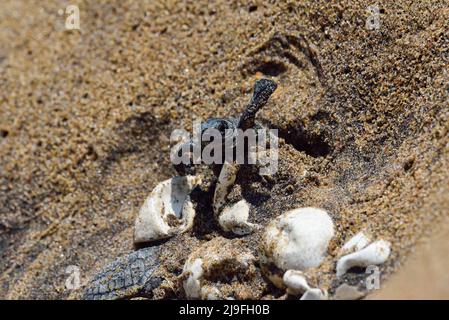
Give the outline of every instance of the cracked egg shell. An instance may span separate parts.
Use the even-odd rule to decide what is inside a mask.
[[[219,215],[218,220],[219,224],[224,231],[230,231],[238,235],[245,235],[250,233],[258,226],[248,222],[250,206],[245,200],[241,200],[233,205],[225,207]]]
[[[201,178],[196,176],[184,176],[182,177],[175,177],[164,181],[158,184],[153,190],[144,203],[135,222],[134,243],[140,243],[154,241],[170,237],[188,230],[192,227],[195,211],[189,196],[194,187],[201,183]]]
[[[203,244],[196,250],[190,254],[185,263],[181,277],[185,294],[188,299],[224,299],[241,298],[238,292],[243,287],[256,280],[256,275],[255,258],[249,249],[242,247],[242,242],[236,239],[233,240],[217,237]]]
[[[261,260],[264,271],[273,283],[279,287],[283,286],[282,279],[279,279],[280,275],[275,275],[279,271],[285,271],[290,269],[303,271],[312,268],[318,267],[326,256],[329,242],[334,235],[334,225],[332,220],[326,211],[316,208],[308,207],[292,210],[287,212],[278,217],[268,225],[265,231],[263,239],[263,248]]]
[[[379,265],[384,263],[388,258],[390,254],[391,250],[391,244],[384,240],[379,240],[372,243],[366,247],[361,250],[355,252],[344,256],[339,259],[336,266],[337,278],[343,276],[350,268],[355,267],[367,267],[371,265]]]

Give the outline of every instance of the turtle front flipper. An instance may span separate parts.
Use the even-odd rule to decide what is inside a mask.
[[[160,247],[149,247],[128,254],[117,259],[100,270],[92,279],[88,284],[83,295],[83,300],[105,300],[128,299],[140,297],[152,298],[152,292],[162,283],[163,279],[154,275],[154,273],[159,266],[159,259]]]
[[[251,100],[249,104],[241,116],[239,120],[238,128],[244,130],[254,127],[254,121],[256,113],[267,103],[269,98],[273,94],[277,87],[277,85],[274,81],[267,79],[261,79],[257,80],[254,86],[254,92]]]

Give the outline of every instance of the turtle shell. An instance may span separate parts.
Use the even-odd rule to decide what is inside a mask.
[[[123,299],[137,297],[152,297],[152,291],[159,286],[163,279],[153,275],[159,264],[159,254],[160,248],[156,247],[149,247],[128,254],[119,258],[102,268],[92,279],[84,292],[83,299],[88,300],[108,300]]]

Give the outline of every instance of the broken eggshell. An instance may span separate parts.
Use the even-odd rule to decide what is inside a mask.
[[[194,187],[201,183],[201,178],[197,176],[185,176],[181,177],[175,177],[164,181],[158,184],[153,190],[144,203],[135,222],[134,243],[140,243],[158,240],[170,237],[188,230],[192,227],[195,214],[194,208],[189,196]]]
[[[326,256],[328,245],[334,234],[334,225],[332,220],[326,211],[315,208],[310,207],[292,210],[285,213],[278,217],[268,225],[263,238],[263,249],[261,259],[263,270],[274,284],[279,287],[283,287],[283,282],[278,273],[272,271],[276,268],[281,271],[285,271],[290,269],[303,271],[311,268],[318,267]]]
[[[214,195],[213,204],[214,213],[220,227],[225,231],[234,233],[238,235],[245,235],[251,233],[257,226],[254,224],[248,222],[250,208],[248,203],[244,199],[232,205],[226,206],[227,197],[235,182],[237,173],[239,168],[238,164],[229,162],[225,162],[220,172],[217,183]]]
[[[193,260],[189,258],[185,264],[183,269],[183,273],[188,275],[186,279],[183,284],[186,296],[189,298],[196,299],[201,296],[201,285],[200,280],[203,274],[203,270],[202,265],[203,264],[202,259],[198,258]]]
[[[287,289],[287,293],[291,295],[297,295],[302,294],[305,292],[310,288],[303,272],[296,270],[288,270],[284,273],[283,277],[283,281]]]
[[[188,299],[214,299],[233,298],[225,295],[220,289],[223,286],[228,286],[235,282],[242,281],[238,279],[244,278],[248,281],[253,278],[256,271],[254,264],[255,262],[255,256],[247,249],[242,249],[241,242],[233,240],[217,237],[201,246],[190,255],[186,261],[181,275],[184,291]],[[223,283],[223,278],[228,279],[233,279],[229,282]]]
[[[339,255],[343,255],[358,251],[364,248],[370,243],[372,242],[371,237],[367,232],[363,231],[361,231],[349,239],[340,250]]]
[[[336,268],[337,273],[337,277],[343,276],[350,268],[355,267],[367,267],[371,265],[379,265],[384,263],[388,258],[390,254],[391,250],[391,244],[388,242],[383,240],[379,240],[372,243],[364,248],[360,250],[346,255],[340,258],[337,263]]]
[[[245,235],[250,233],[258,226],[248,222],[250,206],[245,200],[241,200],[233,205],[224,208],[218,218],[219,225],[221,226],[224,231],[230,231],[238,235]]]
[[[327,292],[322,290],[318,288],[314,288],[310,287],[306,278],[303,272],[296,270],[289,270],[284,273],[283,281],[287,289],[287,293],[291,295],[302,295],[300,300],[324,300],[328,298]]]
[[[328,293],[318,288],[312,288],[308,290],[301,296],[300,300],[327,300],[328,298]]]
[[[270,223],[266,230],[264,240],[265,251],[274,261],[277,267],[286,270],[290,269],[299,270],[305,270],[309,268],[318,267],[323,259],[327,251],[328,244],[334,234],[334,226],[332,220],[325,210],[309,207],[292,210],[283,214]]]
[[[214,194],[213,203],[213,209],[216,216],[218,216],[226,203],[226,199],[235,182],[238,170],[238,164],[230,162],[225,162],[222,167],[218,178]]]

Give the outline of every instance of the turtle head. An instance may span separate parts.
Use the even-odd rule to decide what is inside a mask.
[[[267,79],[259,79],[261,80],[257,80],[254,86],[254,91],[253,96],[251,100],[250,105],[254,105],[259,107],[257,108],[259,108],[265,105],[267,102],[270,96],[273,94],[277,87],[277,85],[274,81]]]
[[[277,87],[277,85],[274,81],[267,79],[261,79],[257,80],[254,86],[254,90],[253,95],[249,104],[242,114],[240,118],[238,127],[244,130],[250,128],[254,126],[254,120],[255,116],[259,109],[265,105],[272,94],[273,94]]]

